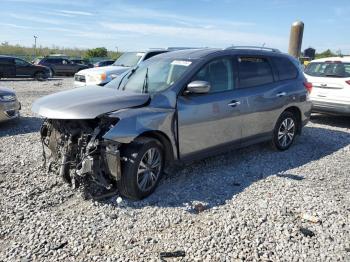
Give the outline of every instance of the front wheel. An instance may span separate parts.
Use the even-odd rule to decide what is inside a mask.
[[[34,77],[37,81],[43,81],[43,80],[47,79],[47,75],[45,73],[41,72],[37,72]]]
[[[297,120],[295,116],[290,112],[287,111],[282,113],[278,120],[274,129],[272,143],[273,147],[278,150],[283,151],[288,149],[293,143],[295,139],[296,133],[297,135]]]
[[[120,181],[117,184],[119,190],[122,195],[132,199],[136,199],[137,200],[142,199],[150,195],[154,191],[163,172],[164,160],[163,147],[157,140],[149,138],[140,138],[127,147],[123,155],[125,157],[126,161],[122,163],[122,173]]]

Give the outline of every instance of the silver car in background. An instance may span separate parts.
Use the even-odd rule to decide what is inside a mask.
[[[270,141],[276,150],[287,150],[310,118],[311,104],[309,100],[309,86],[296,60],[274,49],[257,50],[247,47],[240,48],[183,50],[158,55],[144,62],[137,67],[103,87],[85,87],[62,92],[41,98],[33,104],[32,111],[46,118],[41,130],[42,142],[49,150],[51,155],[51,164],[63,178],[74,186],[84,184],[89,180],[108,189],[116,187],[122,195],[134,199],[142,199],[153,192],[163,172],[176,163],[183,163],[259,142]]]
[[[19,111],[21,107],[14,90],[8,88],[2,87],[0,87],[0,122],[18,118],[19,116]]]

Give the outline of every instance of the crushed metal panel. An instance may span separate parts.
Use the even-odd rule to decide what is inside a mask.
[[[158,131],[166,135],[169,139],[172,145],[173,149],[173,154],[176,160],[177,157],[176,150],[177,147],[176,144],[174,125],[175,109],[171,108],[156,108],[147,107],[143,108],[136,108],[131,110],[127,110],[118,112],[112,114],[111,117],[120,118],[119,122],[110,130],[103,136],[104,139],[109,140],[115,141],[121,143],[130,143],[136,138],[143,133],[149,131]]]

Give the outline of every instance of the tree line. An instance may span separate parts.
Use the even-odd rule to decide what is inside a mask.
[[[114,60],[118,58],[122,53],[107,50],[107,48],[103,47],[99,47],[91,49],[69,48],[60,47],[56,46],[48,47],[44,47],[40,46],[36,48],[32,47],[28,47],[22,46],[18,44],[16,45],[12,45],[7,42],[2,42],[0,45],[0,55],[8,55],[19,56],[28,60],[32,60],[35,57],[41,57],[48,56],[54,54],[62,54],[66,55],[70,57],[80,57],[85,59],[89,59],[97,57],[101,57],[109,58]]]

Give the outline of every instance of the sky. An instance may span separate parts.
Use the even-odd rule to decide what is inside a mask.
[[[186,0],[43,0],[0,0],[0,42],[6,42],[28,46],[32,46],[34,42],[34,35],[38,36],[38,46],[50,46],[87,48],[106,47],[110,50],[129,51],[144,50],[148,48],[180,47],[217,47],[222,48],[234,45],[263,45],[287,51],[291,24],[299,19],[305,23],[304,39],[302,48],[314,47],[319,52],[329,48],[335,51],[340,50],[346,54],[350,54],[350,0],[335,0],[331,1],[319,0]]]

